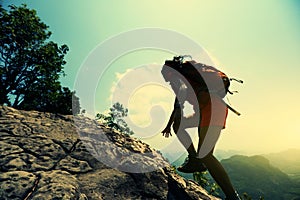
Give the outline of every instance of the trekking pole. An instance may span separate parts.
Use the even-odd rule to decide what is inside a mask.
[[[225,102],[222,100],[222,101],[228,108],[229,109],[233,112],[239,116],[242,114],[240,113],[233,108]]]
[[[242,114],[240,113],[227,104],[226,105],[228,108],[229,109],[233,112],[239,116]]]

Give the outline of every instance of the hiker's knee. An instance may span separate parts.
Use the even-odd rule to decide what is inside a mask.
[[[212,162],[211,161],[213,158],[213,156],[211,152],[205,155],[203,156],[205,157],[199,157],[199,158],[201,161],[202,162],[205,164],[206,163]]]

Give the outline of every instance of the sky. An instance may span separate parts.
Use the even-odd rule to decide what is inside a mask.
[[[66,57],[67,64],[64,69],[67,76],[61,78],[62,84],[78,92],[82,107],[92,115],[98,112],[106,112],[113,100],[124,101],[129,110],[130,125],[134,128],[136,135],[158,149],[163,151],[168,148],[175,150],[179,148],[175,137],[166,139],[158,132],[163,129],[171,112],[173,101],[173,94],[166,84],[164,84],[158,72],[165,60],[179,54],[191,54],[195,60],[216,65],[230,77],[242,79],[245,84],[232,83],[231,90],[238,90],[239,94],[229,95],[227,101],[243,115],[229,114],[226,127],[222,133],[216,149],[234,150],[250,154],[259,154],[282,151],[291,148],[299,148],[300,140],[300,120],[299,116],[300,88],[299,79],[300,69],[300,3],[296,0],[258,0],[248,1],[230,0],[226,1],[206,0],[189,0],[185,1],[173,0],[153,1],[121,0],[102,1],[96,0],[83,1],[77,0],[54,0],[48,1],[13,0],[4,1],[4,5],[12,4],[19,5],[23,3],[36,10],[39,17],[48,25],[52,35],[50,39],[61,45],[66,43],[70,49]]]

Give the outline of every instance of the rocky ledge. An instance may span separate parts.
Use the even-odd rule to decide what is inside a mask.
[[[76,199],[80,200],[87,199],[177,199],[218,199],[207,194],[207,192],[193,181],[184,179],[175,173],[161,154],[153,149],[148,145],[134,138],[115,132],[92,120],[85,117],[66,116],[48,113],[43,113],[35,111],[22,111],[0,105],[0,199],[21,199],[25,200],[32,199]]]

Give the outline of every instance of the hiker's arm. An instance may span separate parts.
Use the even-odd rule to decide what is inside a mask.
[[[175,99],[174,108],[170,117],[168,123],[166,127],[162,132],[163,136],[167,137],[166,138],[170,136],[168,135],[172,136],[171,131],[171,127],[174,121],[175,117],[177,114],[177,112],[180,112],[180,105],[177,99],[177,98]]]

